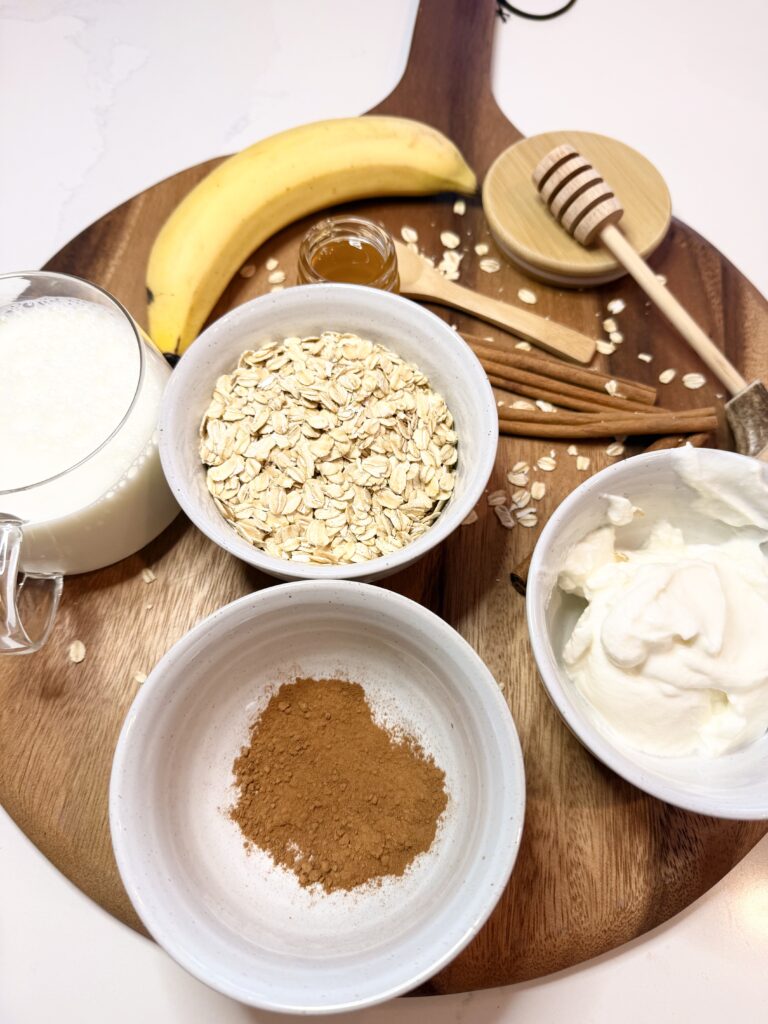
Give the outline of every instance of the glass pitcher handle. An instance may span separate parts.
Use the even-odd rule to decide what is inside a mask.
[[[40,649],[46,641],[52,628],[61,595],[63,580],[60,574],[19,573],[19,562],[23,537],[23,522],[14,517],[0,514],[0,653],[20,654],[32,653]]]

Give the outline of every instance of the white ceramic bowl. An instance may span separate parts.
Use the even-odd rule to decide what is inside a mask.
[[[626,780],[655,797],[691,811],[724,818],[757,819],[768,818],[768,735],[740,751],[718,758],[699,756],[669,758],[647,755],[622,742],[569,680],[560,655],[584,604],[558,590],[556,577],[570,548],[592,530],[605,523],[606,502],[599,497],[606,493],[626,496],[647,514],[619,532],[622,545],[639,546],[647,536],[654,521],[664,518],[681,527],[692,541],[710,541],[733,533],[701,515],[692,507],[693,492],[682,482],[675,469],[682,454],[680,449],[643,454],[613,465],[583,483],[566,498],[547,522],[535,549],[530,568],[526,596],[529,633],[538,669],[548,694],[569,728],[596,757]],[[714,472],[720,466],[736,462],[754,463],[747,457],[724,451],[700,450],[699,455]]]
[[[175,645],[146,680],[125,721],[114,759],[110,792],[110,825],[120,875],[136,910],[153,936],[182,966],[215,989],[247,1004],[285,1012],[328,1013],[377,1003],[415,987],[452,959],[473,938],[502,894],[518,852],[524,816],[524,768],[514,722],[495,681],[473,649],[444,621],[406,598],[370,585],[346,582],[314,581],[277,586],[242,598],[211,615]],[[369,698],[415,733],[445,772],[450,801],[434,844],[401,879],[386,879],[379,889],[319,896],[301,888],[292,874],[274,867],[264,853],[244,853],[241,832],[225,813],[234,801],[231,762],[248,736],[248,726],[278,684],[301,675],[333,677],[341,670],[364,685]]]
[[[283,579],[377,579],[403,569],[446,538],[463,521],[482,495],[494,463],[498,439],[497,411],[491,388],[482,367],[467,344],[439,318],[410,300],[376,289],[340,284],[313,284],[266,295],[238,307],[204,331],[179,362],[164,395],[159,424],[161,462],[172,491],[184,511],[202,532],[229,552],[265,572]],[[271,557],[243,540],[221,516],[206,489],[205,470],[198,456],[198,428],[218,376],[232,371],[243,351],[286,336],[319,334],[323,330],[352,331],[380,343],[418,365],[445,400],[454,417],[459,444],[455,492],[430,531],[402,550],[367,562],[336,566],[309,565]]]

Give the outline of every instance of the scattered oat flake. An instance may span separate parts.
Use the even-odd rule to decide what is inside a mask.
[[[609,340],[615,344],[620,344],[623,342],[624,338],[623,334],[619,331],[614,331],[609,334]]]
[[[267,280],[269,284],[275,285],[276,284],[281,284],[286,280],[286,275],[284,271],[276,269],[269,273]]]
[[[482,271],[488,273],[494,273],[500,270],[500,262],[494,258],[489,257],[480,260],[479,266]]]
[[[642,352],[638,354],[637,358],[641,361],[648,363],[652,362],[653,356],[649,353]]]
[[[142,579],[147,585],[155,581],[157,577],[154,573],[149,567],[144,567],[141,572]]]
[[[272,257],[267,260],[265,264],[266,270],[269,272],[273,271],[278,268],[279,262],[276,258]]]
[[[614,353],[616,349],[615,345],[609,341],[597,340],[596,345],[597,353],[604,355],[609,355]]]
[[[451,231],[443,231],[440,235],[441,244],[447,249],[454,249],[459,246],[461,239],[457,234]]]
[[[518,509],[522,509],[529,504],[531,497],[531,492],[526,488],[518,488],[512,493],[511,504],[513,505]]]
[[[542,481],[535,481],[531,487],[531,497],[534,501],[538,501],[542,499],[546,492],[546,484]]]
[[[527,528],[532,528],[538,525],[538,519],[535,513],[536,512],[526,511],[526,513],[518,517],[517,521],[520,526]]]
[[[540,470],[549,472],[554,470],[556,467],[556,459],[550,456],[542,456],[537,461],[536,465]]]
[[[567,449],[567,454],[574,456],[578,456],[578,449],[576,445],[570,444]]]
[[[471,525],[478,521],[478,516],[477,512],[473,509],[468,515],[461,523],[462,526],[466,526]]]
[[[507,493],[503,490],[497,490],[488,494],[487,501],[488,505],[492,507],[500,505],[506,504],[507,500]]]
[[[143,684],[147,678],[147,674],[143,672],[136,672],[133,677],[134,681],[139,684]]]
[[[706,382],[705,378],[701,373],[691,372],[683,375],[682,382],[685,387],[692,390],[696,390],[704,386]]]
[[[466,211],[466,204],[465,200],[461,199],[457,199],[454,203],[453,208],[453,212],[458,215],[464,215]]]
[[[510,484],[515,487],[525,487],[528,483],[528,476],[527,472],[511,472],[507,474],[507,479]]]
[[[605,390],[609,395],[614,396],[618,393],[618,383],[615,379],[610,379],[604,386]]]
[[[675,378],[676,374],[676,369],[670,368],[662,371],[659,375],[658,379],[660,383],[664,384],[668,384]]]
[[[529,464],[522,460],[515,463],[512,468],[512,473],[524,472],[528,472],[530,468]]]
[[[489,250],[489,246],[485,243],[479,243],[474,246],[474,252],[480,256],[484,256],[488,254]]]
[[[515,348],[520,350],[527,351],[531,351],[531,346],[529,342],[525,341],[520,341],[515,344]]]
[[[515,521],[509,509],[502,505],[498,505],[494,507],[494,512],[504,528],[510,529],[514,527]]]
[[[608,457],[618,457],[624,454],[625,449],[623,444],[619,442],[613,442],[606,447],[605,452]]]
[[[240,269],[239,274],[241,277],[247,279],[252,277],[255,275],[256,269],[253,264],[246,264]]]
[[[86,649],[84,643],[79,640],[75,640],[68,646],[68,654],[70,661],[76,664],[82,663],[86,655]]]
[[[576,459],[576,469],[579,471],[585,471],[589,469],[590,463],[591,461],[589,457],[583,455],[579,455]]]
[[[517,293],[518,298],[523,302],[527,304],[536,304],[537,300],[537,297],[535,293],[529,289],[525,288],[520,288]]]
[[[602,325],[605,332],[609,334],[618,330],[617,324],[615,320],[611,318],[607,318],[603,320]]]
[[[607,307],[608,312],[614,315],[617,315],[624,311],[625,307],[625,303],[622,299],[618,298],[608,302]]]
[[[535,404],[541,412],[556,412],[556,407],[550,403],[545,400],[536,400]]]
[[[530,410],[534,410],[535,406],[533,403],[523,399],[517,399],[512,403],[511,408],[515,409]]]
[[[418,234],[416,230],[409,226],[402,226],[400,233],[403,240],[407,243],[414,243],[418,242]]]
[[[665,275],[661,274],[656,274],[657,279],[662,285],[666,285],[667,283],[667,279]]]

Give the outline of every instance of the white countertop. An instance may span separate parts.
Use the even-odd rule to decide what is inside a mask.
[[[417,0],[260,0],[224,0],[198,4],[173,0],[6,0],[0,7],[0,87],[3,98],[3,143],[0,161],[0,272],[36,267],[96,217],[166,175],[302,121],[359,113],[377,103],[395,85],[406,60]],[[768,194],[759,184],[768,153],[763,113],[768,79],[763,51],[768,31],[768,7],[763,0],[676,0],[582,0],[558,20],[534,24],[514,17],[497,31],[494,71],[495,95],[506,114],[525,133],[573,126],[617,136],[651,157],[670,184],[676,213],[718,246],[762,290],[768,293],[768,262],[765,258]],[[768,986],[768,837],[722,882],[677,918],[619,950],[548,979],[470,995],[400,1000],[343,1020],[371,1024],[404,1021],[540,1024],[565,1018],[574,1024],[634,1024],[652,1019],[749,1022],[763,1019]],[[4,1024],[130,1022],[195,1024],[286,1020],[234,1004],[192,979],[151,943],[113,920],[68,883],[0,811],[0,1021]],[[551,9],[557,0],[519,0],[531,9]]]

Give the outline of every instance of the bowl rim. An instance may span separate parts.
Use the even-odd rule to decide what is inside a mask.
[[[760,820],[768,817],[768,805],[753,804],[734,806],[719,799],[692,793],[682,783],[664,780],[647,770],[610,740],[572,701],[567,691],[572,684],[558,666],[549,639],[544,615],[550,592],[545,592],[543,564],[562,524],[571,517],[573,508],[587,492],[611,490],[607,486],[614,476],[627,472],[627,466],[639,467],[650,462],[676,462],[684,448],[677,448],[642,453],[606,467],[577,486],[562,502],[550,517],[540,535],[531,558],[526,596],[526,613],[529,637],[540,679],[550,700],[569,729],[589,752],[623,779],[651,796],[685,810],[713,817],[736,820]],[[750,457],[721,449],[699,448],[708,457],[754,463]]]
[[[245,595],[214,611],[185,633],[157,663],[134,699],[122,725],[111,768],[109,788],[109,821],[112,844],[121,880],[140,919],[161,948],[194,977],[218,991],[242,1003],[273,1012],[321,1016],[371,1007],[410,991],[437,973],[466,947],[490,916],[503,894],[513,870],[521,844],[526,808],[525,769],[521,745],[512,713],[490,669],[460,633],[433,612],[405,596],[365,582],[330,580],[306,580],[281,583]],[[262,606],[291,592],[316,593],[318,602],[332,600],[334,593],[371,600],[392,611],[395,618],[416,617],[442,640],[444,650],[458,649],[474,664],[473,689],[466,689],[467,698],[482,690],[490,703],[488,716],[500,740],[506,742],[505,755],[497,766],[509,783],[504,790],[508,801],[503,814],[493,814],[497,824],[494,842],[499,870],[484,881],[492,879],[498,884],[482,886],[485,892],[473,917],[456,929],[456,939],[441,956],[422,965],[419,970],[379,993],[326,1005],[304,1005],[265,999],[223,981],[215,971],[200,970],[200,960],[179,947],[166,923],[167,916],[142,898],[146,883],[137,880],[146,857],[139,839],[126,835],[120,822],[126,810],[121,791],[126,774],[130,778],[132,747],[137,731],[152,725],[153,718],[143,721],[170,685],[164,673],[178,656],[205,636],[214,620],[226,619],[247,605],[252,612],[247,621],[252,622]]]
[[[173,372],[163,394],[158,424],[159,452],[163,470],[174,498],[194,525],[214,543],[236,557],[262,571],[286,580],[353,580],[387,575],[421,557],[448,537],[463,521],[478,502],[494,467],[498,445],[498,411],[490,382],[470,346],[440,318],[416,302],[394,293],[364,286],[338,283],[319,283],[292,287],[281,292],[259,296],[234,308],[208,326],[187,350]],[[207,352],[217,344],[221,332],[235,321],[246,320],[254,308],[287,307],[294,303],[309,303],[312,296],[357,296],[361,304],[369,306],[405,305],[424,326],[423,330],[439,334],[446,345],[452,345],[464,363],[466,390],[472,394],[475,405],[473,419],[483,440],[473,461],[478,478],[483,480],[482,488],[451,502],[426,532],[402,549],[364,562],[325,566],[276,558],[249,544],[222,520],[223,529],[220,536],[212,536],[180,464],[172,422],[177,418],[176,410],[183,400],[186,382],[202,368]]]

